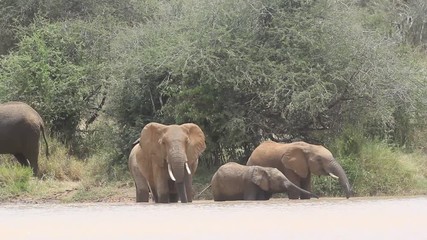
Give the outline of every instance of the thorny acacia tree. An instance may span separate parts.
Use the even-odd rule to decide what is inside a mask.
[[[129,94],[128,84],[135,87],[133,96],[126,96],[139,101],[115,101],[119,109],[141,109],[117,116],[134,124],[134,136],[145,122],[154,120],[169,123],[195,122],[202,126],[208,137],[208,150],[204,157],[214,164],[230,160],[245,161],[248,154],[260,141],[274,135],[290,139],[301,138],[310,141],[323,141],[334,136],[346,125],[352,125],[386,137],[395,132],[395,128],[400,123],[417,121],[424,110],[425,103],[422,96],[425,92],[425,74],[410,48],[402,48],[399,41],[384,35],[373,27],[364,8],[340,1],[256,1],[176,1],[169,6],[157,21],[128,29],[116,45],[118,54],[122,52],[120,70],[123,79],[118,82]]]

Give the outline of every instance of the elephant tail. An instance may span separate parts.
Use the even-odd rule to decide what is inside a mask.
[[[210,184],[202,190],[197,196],[198,199],[205,191],[211,187],[211,184]]]
[[[43,125],[40,126],[40,127],[42,134],[44,140],[46,145],[45,154],[46,154],[46,158],[49,158],[49,149],[47,140],[45,134],[45,129]]]

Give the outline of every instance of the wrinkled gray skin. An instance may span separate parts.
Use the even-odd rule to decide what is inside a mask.
[[[37,176],[38,172],[39,145],[40,135],[43,136],[46,146],[46,156],[48,156],[48,144],[45,136],[43,120],[37,112],[27,104],[20,102],[7,102],[9,103],[0,104],[0,154],[13,154],[22,166],[31,166],[34,175]]]
[[[153,200],[157,203],[163,203],[176,202],[179,200],[183,203],[192,202],[193,197],[192,178],[196,171],[198,164],[198,158],[206,148],[205,141],[205,137],[200,127],[192,123],[187,123],[179,125],[165,125],[153,122],[146,125],[141,132],[139,140],[139,147],[134,154],[140,174],[133,173],[134,178],[138,179],[140,175],[144,177],[149,186],[153,196]],[[137,181],[137,200],[147,201],[148,189],[143,183],[140,188]],[[131,152],[131,159],[133,157]]]
[[[213,196],[215,201],[246,200],[266,200],[270,199],[273,193],[283,193],[291,190],[304,193],[309,196],[319,198],[315,195],[298,187],[288,180],[280,171],[275,168],[255,166],[245,166],[234,162],[230,162],[221,166],[213,176],[211,182]]]
[[[296,185],[308,191],[311,191],[311,174],[320,175],[329,175],[338,179],[344,191],[347,199],[351,194],[351,188],[347,177],[342,167],[335,159],[330,151],[323,146],[310,144],[304,142],[284,143],[279,143],[271,141],[265,141],[258,146],[252,153],[247,162],[248,167],[253,165],[278,168],[286,177]],[[289,199],[309,199],[311,196],[292,190],[288,192]]]

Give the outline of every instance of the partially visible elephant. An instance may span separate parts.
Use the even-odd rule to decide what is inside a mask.
[[[141,132],[139,142],[140,152],[137,150],[135,154],[137,164],[142,176],[147,180],[148,184],[152,191],[153,198],[155,202],[164,203],[181,201],[182,203],[191,202],[193,198],[192,177],[195,173],[198,165],[198,159],[206,147],[204,134],[200,127],[192,123],[187,123],[180,125],[165,125],[153,122],[146,125]],[[141,201],[147,201],[147,190],[145,186],[138,189]]]
[[[346,197],[349,198],[351,194],[351,188],[345,172],[339,163],[335,159],[330,151],[321,145],[315,145],[304,142],[284,143],[279,143],[271,141],[265,141],[260,144],[252,153],[247,162],[247,165],[251,166],[253,165],[278,168],[286,177],[296,185],[308,191],[311,191],[311,174],[320,175],[329,175],[338,179],[345,192]],[[288,194],[290,199],[310,199],[309,195],[292,190],[290,190]]]
[[[309,196],[319,198],[315,195],[298,187],[290,181],[276,168],[255,166],[246,166],[234,162],[230,162],[221,166],[213,176],[211,182],[213,196],[215,201],[240,200],[269,200],[273,193],[277,193],[286,192],[291,190],[304,193]]]
[[[22,102],[10,102],[6,103],[0,104],[0,154],[13,154],[22,166],[31,166],[34,175],[38,176],[38,169],[39,147],[40,135],[42,135],[46,145],[46,156],[48,156],[48,144],[45,135],[44,123],[39,114],[30,106]]]
[[[136,144],[131,151],[130,156],[129,154],[128,166],[131,174],[134,180],[136,189],[136,202],[148,202],[149,200],[149,196],[150,188],[146,179],[142,174],[142,172],[139,168],[138,166],[137,159],[142,159],[142,152],[141,148],[139,144]]]

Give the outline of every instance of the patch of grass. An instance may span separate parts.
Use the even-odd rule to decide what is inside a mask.
[[[349,160],[343,164],[349,169],[349,174],[353,181],[353,188],[356,194],[365,196],[386,195],[400,195],[408,193],[415,184],[415,181],[411,172],[400,160],[403,153],[386,145],[385,143],[372,141],[363,145],[363,148],[358,157]]]
[[[366,138],[359,132],[350,131],[345,133],[332,144],[331,150],[346,172],[353,190],[355,196],[407,195],[412,194],[427,194],[427,155],[420,153],[407,153],[400,149],[391,146],[383,141]],[[338,181],[329,177],[320,176],[313,178],[313,191],[322,196],[343,196],[343,192]]]
[[[409,154],[401,153],[399,158],[400,162],[404,167],[410,171],[415,183],[411,188],[410,194],[427,194],[427,156],[425,153],[418,151]]]
[[[84,186],[78,189],[75,193],[71,195],[66,199],[63,200],[66,202],[135,202],[135,189],[122,182],[115,182],[113,183],[106,184],[103,186],[97,186],[99,187],[91,186]]]
[[[48,139],[50,155],[47,159],[45,155],[44,145],[42,148],[39,158],[39,171],[43,179],[52,179],[69,181],[76,181],[81,180],[84,174],[86,165],[84,161],[72,156],[68,154],[67,148],[56,140],[52,138]]]
[[[111,153],[102,153],[93,156],[88,159],[85,172],[83,181],[85,186],[102,186],[114,182],[127,182],[132,181],[129,171],[127,167],[127,162],[120,166],[114,165],[111,162]]]
[[[27,167],[23,167],[18,164],[8,162],[8,163],[0,165],[0,200],[6,198],[20,194],[21,192],[25,192],[29,191],[30,186],[29,182],[33,174],[31,168]]]

